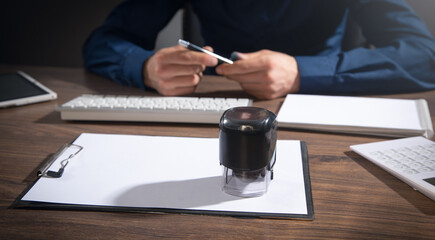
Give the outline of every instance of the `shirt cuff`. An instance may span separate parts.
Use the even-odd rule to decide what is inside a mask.
[[[300,89],[299,93],[308,93],[331,92],[334,90],[334,79],[336,68],[339,58],[338,56],[296,56],[295,58],[297,62],[300,78]]]
[[[134,47],[136,48],[131,48],[129,52],[126,56],[122,69],[124,69],[123,74],[124,79],[128,81],[130,86],[138,87],[145,90],[145,86],[143,78],[143,65],[146,60],[155,53],[152,51],[148,51],[138,47]]]

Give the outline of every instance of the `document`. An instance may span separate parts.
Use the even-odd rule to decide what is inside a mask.
[[[265,196],[251,198],[242,198],[229,195],[221,191],[222,171],[219,161],[219,142],[217,138],[196,138],[101,134],[83,133],[73,143],[83,147],[80,153],[70,159],[61,178],[41,177],[28,189],[17,203],[17,207],[28,207],[37,206],[80,209],[99,208],[104,210],[149,211],[239,216],[248,216],[278,218],[313,218],[312,202],[307,159],[303,159],[303,149],[300,141],[292,140],[278,140],[276,163],[274,167],[274,177]],[[49,168],[57,172],[63,159],[67,159],[70,153],[66,152],[57,158]]]
[[[427,103],[424,99],[409,100],[405,99],[372,98],[364,97],[328,96],[314,95],[288,94],[277,116],[279,126],[285,128],[306,129],[333,132],[361,134],[394,137],[424,136],[430,139],[434,133]]]

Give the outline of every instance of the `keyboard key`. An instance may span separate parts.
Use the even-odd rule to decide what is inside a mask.
[[[428,167],[421,167],[423,168],[419,168],[418,171],[423,172],[429,172],[433,171],[433,169]]]
[[[408,174],[418,174],[419,172],[417,170],[413,169],[407,169],[403,170],[403,173]]]

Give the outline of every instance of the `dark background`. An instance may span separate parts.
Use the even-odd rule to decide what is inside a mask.
[[[81,67],[83,63],[81,55],[82,45],[93,29],[100,25],[108,14],[121,0],[40,0],[36,1],[28,0],[15,0],[13,1],[1,1],[0,6],[0,64],[9,64],[68,67]],[[408,2],[426,23],[434,36],[435,34],[435,0],[408,0]],[[178,13],[158,40],[157,48],[174,45],[181,34],[181,13]]]

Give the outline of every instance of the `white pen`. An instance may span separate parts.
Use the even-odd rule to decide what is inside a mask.
[[[216,58],[222,62],[233,64],[233,61],[229,59],[223,57],[207,50],[193,44],[187,41],[180,39],[178,40],[178,44],[190,50],[201,52],[208,54]]]

